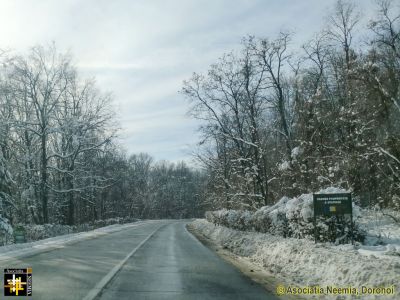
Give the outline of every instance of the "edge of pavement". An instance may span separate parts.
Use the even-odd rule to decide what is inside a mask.
[[[113,233],[137,227],[140,227],[150,223],[152,223],[157,220],[146,220],[132,223],[122,224],[122,226],[115,227],[114,225],[99,228],[89,231],[68,234],[31,242],[22,244],[20,245],[25,245],[20,248],[6,250],[5,252],[1,252],[1,246],[0,249],[0,262],[15,259],[30,257],[39,254],[52,251],[58,249],[62,248],[66,245],[71,245],[82,241],[94,239]],[[111,227],[105,230],[103,229],[109,227]]]
[[[277,286],[281,284],[287,284],[286,280],[282,278],[278,278],[269,272],[265,270],[261,267],[251,262],[248,258],[237,255],[219,245],[212,240],[208,237],[204,235],[195,228],[189,222],[186,226],[186,230],[205,246],[211,250],[224,260],[232,265],[238,269],[243,274],[264,287],[268,292],[273,293],[276,298],[284,300],[307,299],[313,299],[311,298],[306,298],[297,296],[289,295],[280,296],[276,294]]]

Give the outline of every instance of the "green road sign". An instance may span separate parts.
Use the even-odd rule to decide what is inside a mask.
[[[352,208],[351,193],[341,193],[339,194],[314,194],[313,196],[314,212],[314,216],[322,215],[325,216],[343,215],[348,214],[352,215]]]
[[[14,239],[15,243],[25,243],[26,241],[26,231],[23,226],[19,226],[14,229]]]
[[[335,218],[337,222],[345,224],[345,217],[350,219],[350,228],[352,243],[354,243],[353,230],[352,207],[352,200],[351,193],[338,193],[336,194],[313,194],[314,216],[314,233],[315,243],[318,240],[316,224],[317,222],[317,218]]]

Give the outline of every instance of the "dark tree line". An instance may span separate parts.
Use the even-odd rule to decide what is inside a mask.
[[[113,177],[115,183],[108,189],[103,192],[98,199],[101,203],[99,212],[102,219],[125,216],[139,218],[149,218],[153,219],[170,218],[184,218],[199,217],[203,216],[206,208],[202,202],[204,195],[204,188],[205,180],[203,172],[188,167],[184,162],[172,163],[165,161],[154,162],[151,156],[143,153],[136,155],[127,156],[121,153],[118,155],[110,155],[102,160],[104,172],[109,173],[109,177]]]
[[[201,204],[203,175],[183,163],[153,162],[152,158],[145,154],[128,156],[121,151],[115,140],[118,128],[110,95],[100,91],[93,80],[85,80],[80,77],[69,55],[58,53],[54,46],[48,47],[34,47],[25,55],[16,55],[1,51],[0,62],[0,217],[5,217],[13,223],[42,224],[47,223],[78,224],[103,219],[118,217],[155,218],[183,218],[200,215],[203,208]]]
[[[274,38],[247,37],[243,39],[241,50],[224,55],[219,61],[212,65],[206,74],[194,74],[192,78],[184,82],[182,93],[190,100],[192,116],[204,121],[201,130],[203,137],[196,155],[207,171],[209,178],[206,191],[209,206],[231,208],[252,209],[271,204],[283,195],[292,196],[315,191],[328,186],[337,186],[352,190],[362,204],[400,208],[400,6],[393,1],[378,1],[374,18],[369,23],[367,36],[362,38],[360,32],[361,16],[353,2],[337,1],[325,28],[295,52],[291,43],[292,33],[281,32]]]

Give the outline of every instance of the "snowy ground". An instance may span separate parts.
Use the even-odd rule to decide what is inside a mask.
[[[3,246],[0,247],[0,261],[5,260],[12,258],[18,258],[35,254],[48,251],[52,249],[60,248],[70,243],[78,242],[79,241],[93,238],[126,229],[139,226],[153,221],[139,221],[139,222],[124,224],[117,224],[104,227],[93,230],[92,231],[76,233],[59,236],[28,243],[14,244]]]
[[[312,240],[304,239],[284,238],[266,233],[260,233],[234,230],[221,226],[216,226],[203,219],[193,221],[192,227],[216,243],[238,255],[249,258],[252,262],[284,280],[286,285],[290,284],[300,287],[313,287],[317,286],[324,287],[330,286],[341,287],[354,287],[361,290],[362,286],[371,287],[387,287],[394,286],[395,295],[389,296],[360,295],[356,299],[400,299],[399,287],[400,277],[400,255],[392,249],[397,249],[400,230],[390,220],[382,221],[387,226],[385,230],[387,241],[392,242],[388,245],[341,245],[337,246],[327,243],[315,244]],[[366,227],[371,228],[371,234],[378,230],[371,220],[375,216],[371,215],[364,220]],[[351,299],[351,296],[321,296],[313,296],[319,299]],[[371,243],[377,241],[371,237]],[[303,297],[311,299],[309,295]]]
[[[400,220],[400,214],[393,211],[386,211],[362,210],[361,213],[362,217],[357,222],[366,230],[368,234],[364,243],[364,245],[359,245],[358,251],[360,254],[374,256],[384,258],[395,256],[400,257],[400,224],[396,223],[389,215],[393,216],[398,220]]]

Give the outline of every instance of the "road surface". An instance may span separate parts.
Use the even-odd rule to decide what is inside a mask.
[[[199,299],[203,300],[210,299],[277,299],[272,294],[268,294],[262,287],[243,275],[232,266],[221,259],[211,250],[204,246],[186,230],[185,225],[188,221],[171,221],[162,220],[145,222],[134,227],[95,238],[77,242],[54,250],[24,258],[7,261],[0,261],[1,269],[32,267],[33,283],[33,295],[31,299],[47,300],[62,299],[111,299]],[[5,294],[2,289],[0,297]]]

